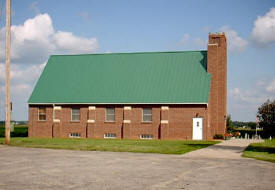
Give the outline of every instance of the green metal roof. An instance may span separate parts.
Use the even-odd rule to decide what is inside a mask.
[[[54,55],[50,57],[36,85],[28,102],[31,104],[48,103],[96,103],[108,104],[111,103],[147,104],[164,103],[162,104],[185,103],[208,103],[211,76],[206,72],[207,51],[185,51],[181,52],[157,52],[135,53],[85,54],[87,55]]]

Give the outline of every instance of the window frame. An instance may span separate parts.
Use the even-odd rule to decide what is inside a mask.
[[[69,136],[69,138],[81,138],[81,133],[70,133]]]
[[[80,108],[71,108],[71,122],[80,122],[81,118],[81,113]],[[77,116],[75,115],[79,115],[79,120],[73,120],[73,116]],[[79,110],[79,114],[75,114],[75,112],[73,115],[73,110],[75,109]]]
[[[116,133],[105,133],[104,136],[105,139],[113,139],[117,138]]]
[[[47,111],[46,107],[38,107],[38,121],[46,121],[47,119],[47,115],[46,111]],[[40,119],[40,115],[46,116],[45,117],[45,119],[43,120]],[[41,113],[40,110],[41,109],[45,109],[45,113]]]
[[[144,139],[149,140],[153,139],[153,135],[151,134],[140,134],[140,139]]]
[[[153,108],[146,107],[148,108],[142,108],[142,122],[145,123],[152,123],[153,121],[153,116],[152,118],[153,114]],[[145,121],[144,118],[145,115],[147,116],[150,115],[151,116],[151,120],[149,121]],[[151,114],[146,114],[144,114],[144,109],[150,109],[151,110]]]
[[[115,108],[109,107],[107,108],[105,108],[105,122],[115,122],[116,118],[115,120],[115,114],[116,116],[115,112]],[[114,113],[113,114],[109,114],[107,113],[108,111],[107,110],[109,109],[113,109]],[[109,115],[113,116],[113,120],[108,120],[108,115],[111,116]]]

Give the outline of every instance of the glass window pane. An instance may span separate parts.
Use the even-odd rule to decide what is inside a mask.
[[[106,110],[107,114],[114,114],[115,112],[114,108],[107,108]]]
[[[78,108],[73,108],[72,110],[72,114],[80,114],[80,109]]]
[[[46,108],[39,108],[39,113],[42,114],[44,113],[45,115],[46,111]]]
[[[109,121],[115,121],[115,115],[107,115],[107,116],[106,120]]]
[[[71,112],[72,116],[71,114],[71,120],[74,121],[80,121],[80,108],[72,108],[72,114]]]
[[[115,121],[115,109],[113,108],[106,108],[106,121]]]
[[[143,108],[143,114],[145,115],[152,114],[152,108]]]
[[[72,115],[72,121],[79,121],[80,119],[80,115]]]
[[[144,115],[143,117],[143,121],[152,121],[152,116],[150,115]]]
[[[38,110],[38,119],[41,121],[45,121],[46,119],[46,108],[44,107],[40,108]]]
[[[143,108],[143,121],[147,122],[151,122],[152,120],[152,108]]]
[[[42,120],[46,120],[46,115],[39,115],[39,120],[44,121]]]

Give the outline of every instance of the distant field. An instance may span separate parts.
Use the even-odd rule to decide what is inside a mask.
[[[273,140],[265,140],[265,142],[261,143],[253,143],[249,145],[246,149],[243,154],[244,157],[254,158],[255,159],[262,160],[266,161],[275,162],[275,139],[271,139]]]
[[[209,146],[220,142],[214,141],[196,141],[174,140],[131,140],[109,139],[84,139],[56,138],[50,139],[52,138],[11,138],[11,145],[14,146],[30,147],[39,148],[64,149],[78,150],[101,151],[126,152],[154,153],[169,154],[182,154]],[[4,144],[4,138],[0,139],[0,144]]]

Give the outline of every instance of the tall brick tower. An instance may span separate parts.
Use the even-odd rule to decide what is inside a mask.
[[[212,136],[215,134],[224,134],[226,130],[226,126],[227,104],[227,46],[226,37],[224,33],[213,33],[215,34],[210,33],[209,38],[207,58],[207,70],[211,75],[211,84],[209,102],[209,123],[211,130]]]

